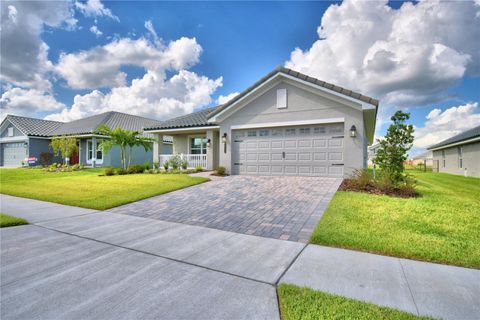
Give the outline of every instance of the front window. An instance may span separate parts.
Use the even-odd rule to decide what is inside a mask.
[[[263,129],[259,131],[259,135],[262,136],[269,136],[269,130]]]
[[[204,137],[195,137],[190,139],[190,153],[193,154],[206,154],[207,152],[207,139]]]
[[[90,160],[90,162],[93,158],[93,142],[92,140],[88,140],[87,143],[87,160]]]
[[[87,140],[87,162],[90,163],[91,163],[94,158],[96,161],[97,163],[101,163],[103,160],[103,151],[101,147],[100,147],[102,140],[97,140],[97,147],[96,154],[94,154],[94,153],[93,148],[93,140]],[[94,155],[96,156],[95,159],[94,157]]]

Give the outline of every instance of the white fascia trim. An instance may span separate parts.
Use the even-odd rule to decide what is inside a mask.
[[[284,77],[286,78],[303,84],[317,89],[347,100],[357,104],[361,104],[362,110],[374,110],[378,107],[370,103],[367,103],[362,101],[345,95],[318,85],[312,83],[307,81],[302,80],[282,72],[278,72],[259,86],[228,107],[208,120],[210,122],[214,122],[218,121],[218,117],[231,108],[256,92],[271,82],[275,80],[280,77]]]
[[[17,136],[13,137],[6,137],[0,138],[0,143],[18,142],[27,141],[28,141],[28,136]]]
[[[429,149],[426,150],[437,151],[435,150],[440,150],[455,146],[460,145],[461,145],[473,142],[480,141],[480,137],[477,137],[470,139],[454,143],[449,144],[435,148]]]
[[[148,130],[144,130],[144,132],[149,133],[164,133],[181,132],[185,132],[195,130],[199,130],[206,131],[212,129],[218,129],[221,127],[219,126],[204,126],[200,127],[196,127],[180,128],[168,129]]]
[[[310,120],[292,121],[282,122],[260,123],[256,124],[236,125],[232,125],[231,128],[232,130],[241,129],[266,128],[264,127],[280,127],[291,126],[310,125],[321,124],[338,123],[342,123],[346,120],[342,117],[340,118],[332,118],[316,119]]]

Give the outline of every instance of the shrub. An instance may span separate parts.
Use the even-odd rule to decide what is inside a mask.
[[[182,157],[178,154],[176,154],[169,159],[169,163],[171,167],[175,170],[181,167],[183,161]]]
[[[116,174],[120,175],[124,175],[128,173],[127,172],[125,169],[121,168],[118,168],[114,171],[116,171]]]
[[[146,161],[144,164],[144,168],[145,170],[149,170],[151,167],[151,165],[149,161]]]
[[[154,161],[153,164],[154,169],[159,169],[159,161]]]
[[[188,162],[185,160],[183,160],[181,164],[182,169],[185,170],[186,170],[188,166]]]
[[[182,172],[182,171],[178,169],[174,169],[170,172],[173,174],[181,174]]]
[[[142,173],[146,170],[145,169],[144,165],[140,165],[136,164],[138,165],[130,165],[127,170],[127,173],[131,174],[138,173]]]
[[[226,171],[226,168],[222,166],[220,166],[216,168],[215,171],[217,175],[225,175]]]
[[[168,171],[170,165],[169,161],[165,161],[163,164],[163,166],[166,172]]]
[[[70,168],[74,171],[78,171],[82,169],[82,168],[80,164],[76,164],[74,165]]]
[[[147,173],[152,174],[156,173],[155,172],[155,170],[153,169],[149,169],[147,172]]]
[[[106,168],[104,173],[106,177],[107,176],[111,176],[115,174],[115,172],[114,168]]]
[[[203,168],[204,167],[199,166],[195,167],[195,172],[203,172]]]
[[[375,182],[375,184],[376,188],[387,194],[392,192],[395,188],[395,183],[393,179],[392,180],[392,175],[388,172],[383,172],[380,176]]]
[[[47,152],[43,152],[40,154],[40,158],[39,161],[42,166],[46,166],[51,164],[53,159],[53,153]]]

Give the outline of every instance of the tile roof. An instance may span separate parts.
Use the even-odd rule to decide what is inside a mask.
[[[298,79],[312,83],[325,88],[339,93],[353,98],[364,102],[372,104],[378,108],[379,100],[361,94],[333,84],[314,78],[291,69],[279,66],[268,74],[256,82],[241,93],[223,105],[218,107],[210,114],[209,113],[209,118],[217,114],[231,105],[253,90],[267,80],[273,76],[278,73],[283,73],[294,77]]]
[[[183,128],[194,127],[207,126],[211,126],[214,124],[208,123],[208,115],[218,107],[209,107],[211,108],[206,108],[196,112],[178,117],[162,122],[158,125],[146,128],[146,130],[168,129],[173,128]]]
[[[4,121],[8,120],[24,134],[30,136],[49,136],[52,132],[64,124],[62,122],[45,120],[39,119],[20,116],[11,115],[7,115]]]
[[[428,150],[437,148],[460,142],[474,138],[479,137],[480,137],[480,125],[478,126],[473,128],[443,141],[427,148]]]
[[[283,67],[277,67],[277,68],[256,82],[251,86],[225,104],[214,107],[204,109],[200,111],[175,118],[163,122],[158,126],[145,128],[148,130],[169,129],[178,128],[196,127],[205,126],[210,126],[214,124],[208,122],[208,119],[225,109],[246,95],[271,77],[278,73],[283,73],[294,77],[323,87],[336,92],[373,105],[378,107],[379,103],[378,100],[361,94],[327,82],[316,79],[290,69]]]
[[[55,135],[88,134],[93,133],[103,124],[107,125],[110,129],[121,128],[134,131],[142,131],[144,127],[157,125],[161,122],[159,121],[134,115],[111,111],[69,122],[64,124],[51,133]]]

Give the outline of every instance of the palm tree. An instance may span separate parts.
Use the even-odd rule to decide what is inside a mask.
[[[121,164],[123,169],[127,169],[131,162],[132,155],[132,151],[133,147],[138,146],[143,146],[146,152],[152,149],[152,145],[153,139],[148,138],[141,136],[140,132],[118,128],[114,129],[110,129],[107,125],[101,125],[96,131],[96,133],[110,137],[109,139],[103,140],[100,146],[106,153],[110,151],[113,146],[118,145],[120,149]],[[126,160],[127,150],[127,146],[129,150],[129,156],[128,165]]]

